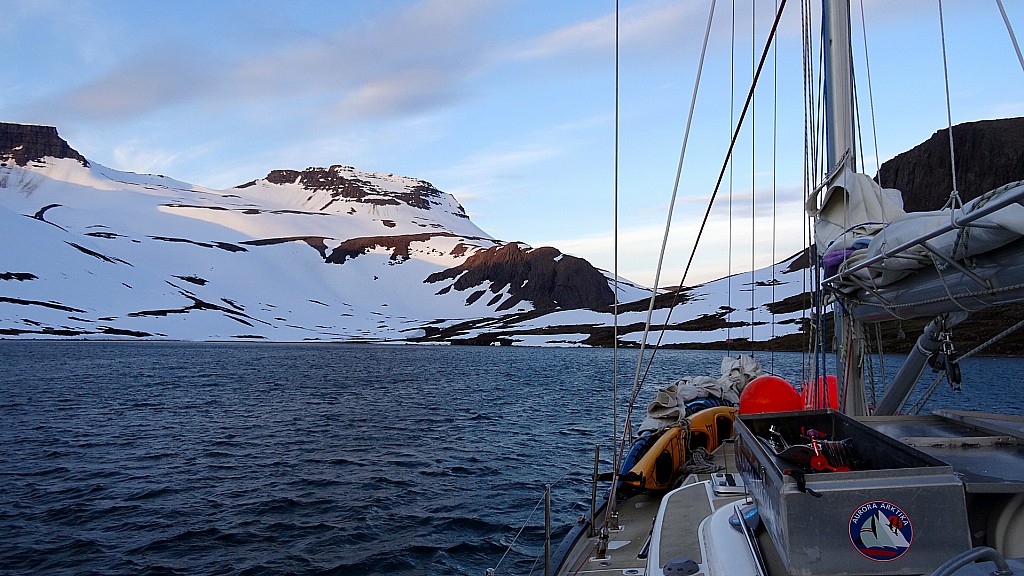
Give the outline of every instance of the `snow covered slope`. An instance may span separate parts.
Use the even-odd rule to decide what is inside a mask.
[[[651,318],[653,327],[647,336],[647,344],[678,345],[724,349],[732,342],[738,347],[801,350],[804,345],[805,316],[812,303],[808,289],[806,252],[800,252],[773,266],[720,279],[704,284],[663,293],[658,296]],[[429,332],[427,339],[495,344],[608,346],[616,331],[623,345],[637,345],[643,340],[650,299],[649,292],[644,299],[619,305],[618,328],[614,329],[615,317],[610,308],[601,311],[585,309],[565,310],[544,313],[530,312],[452,325],[446,329]]]
[[[584,261],[549,248],[537,249],[493,239],[474,225],[454,198],[422,180],[365,172],[346,166],[273,171],[265,177],[227,190],[213,190],[160,176],[127,173],[92,164],[60,140],[54,128],[0,123],[0,225],[4,240],[0,249],[0,337],[144,337],[198,340],[264,339],[278,341],[329,340],[409,340],[454,323],[511,313],[606,305],[613,299],[606,275]],[[626,287],[629,296],[643,296],[643,288]]]

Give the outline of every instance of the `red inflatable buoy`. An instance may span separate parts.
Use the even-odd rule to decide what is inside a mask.
[[[739,400],[739,408],[740,414],[753,414],[777,412],[797,411],[803,409],[803,402],[800,395],[790,383],[780,377],[768,375],[764,375],[754,379],[744,388]]]

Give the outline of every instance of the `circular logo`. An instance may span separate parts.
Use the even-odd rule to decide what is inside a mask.
[[[896,505],[886,501],[878,500],[868,502],[855,509],[850,519],[849,526],[850,539],[855,548],[864,556],[873,561],[886,562],[898,559],[908,551],[913,541],[913,526],[907,514]]]

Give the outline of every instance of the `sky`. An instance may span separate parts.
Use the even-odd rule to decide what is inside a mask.
[[[614,0],[428,0],[246,1],[0,0],[0,121],[54,125],[70,144],[92,161],[120,170],[159,174],[218,190],[263,177],[272,170],[340,164],[423,179],[456,196],[477,225],[497,239],[552,246],[614,271],[613,229],[618,225],[618,272],[626,278],[652,286],[681,150],[710,1],[620,0],[617,82]],[[780,25],[778,46],[769,57],[686,284],[690,285],[777,262],[802,248],[806,234],[802,215],[803,111],[800,58],[800,2],[790,0]],[[877,163],[915,146],[948,123],[939,10],[935,0],[855,0],[852,15],[865,173],[874,174]],[[775,1],[718,1],[685,154],[661,286],[679,284],[723,162],[730,137],[773,15]],[[1024,75],[994,0],[946,0],[942,3],[952,123],[1024,115]],[[1003,0],[1014,31],[1024,37],[1024,1]]]

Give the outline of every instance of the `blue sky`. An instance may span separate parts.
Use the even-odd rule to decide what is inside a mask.
[[[426,179],[460,199],[475,223],[497,238],[558,247],[610,270],[614,144],[614,4],[613,0],[363,1],[182,1],[0,0],[0,51],[5,81],[0,87],[0,121],[55,125],[71,144],[93,161],[119,169],[162,174],[211,188],[224,188],[265,176],[270,170],[336,164]],[[652,281],[709,4],[703,1],[621,0],[620,177],[620,273],[641,283]],[[735,166],[719,198],[701,254],[686,283],[703,281],[781,259],[802,247],[800,214],[802,143],[798,2],[791,0],[780,33],[782,42],[764,74],[750,126],[741,137]],[[879,155],[883,161],[923,141],[946,123],[937,3],[923,0],[864,0]],[[731,4],[720,1],[686,161],[664,284],[677,283],[729,139],[731,103],[736,116],[752,71],[751,27],[761,45],[775,2],[758,2],[755,19],[749,1],[736,2],[736,51],[730,51]],[[1024,115],[1024,77],[994,1],[946,0],[944,4],[953,122]],[[1015,31],[1024,36],[1024,2],[1004,0]],[[868,133],[865,165],[874,174],[873,137]],[[861,45],[860,2],[854,6],[856,44]],[[862,57],[858,85],[867,93]],[[868,130],[868,100],[860,106]],[[772,243],[772,220],[780,233]]]

